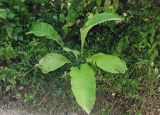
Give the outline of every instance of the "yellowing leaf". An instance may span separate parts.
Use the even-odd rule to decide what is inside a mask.
[[[105,22],[105,21],[118,20],[120,21],[124,19],[123,18],[117,14],[115,13],[100,13],[102,14],[97,14],[95,15],[91,18],[84,24],[83,29],[82,27],[80,31],[81,35],[81,52],[83,50],[85,39],[87,35],[87,34],[92,27],[98,24]]]
[[[87,59],[87,63],[88,62],[95,64],[99,67],[105,71],[112,73],[125,73],[127,70],[126,64],[125,61],[124,61],[119,58],[115,56],[105,54],[101,53],[99,53],[92,56],[92,57]]]
[[[81,68],[76,67],[72,67],[70,72],[71,80],[71,84],[73,93],[76,99],[76,100],[81,107],[89,114],[91,111],[95,103],[96,97],[96,79],[95,79],[93,70],[90,68],[88,64],[83,64],[79,67]]]
[[[61,37],[54,29],[51,25],[44,22],[34,22],[34,24],[33,22],[29,32],[26,33],[29,34],[34,34],[36,36],[42,37],[46,37],[46,38],[55,40],[57,43],[63,47],[64,45],[64,43]]]
[[[70,62],[69,61],[66,57],[65,57],[62,55],[55,53],[49,53],[43,57],[39,62],[38,66],[40,67],[38,68],[41,68],[43,73],[47,73],[51,71],[53,71],[59,68],[65,64]]]

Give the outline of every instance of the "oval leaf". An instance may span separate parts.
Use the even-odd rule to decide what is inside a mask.
[[[43,22],[34,22],[34,24],[33,22],[29,32],[25,33],[28,34],[34,34],[35,36],[46,37],[46,38],[55,40],[57,43],[63,47],[64,45],[64,43],[61,37],[54,29],[51,25]]]
[[[53,71],[59,68],[65,64],[70,62],[69,61],[66,57],[65,57],[62,55],[55,53],[50,53],[46,55],[39,61],[38,67],[40,67],[41,68],[43,73],[47,73],[51,71]]]
[[[80,31],[81,35],[81,50],[83,50],[85,39],[87,35],[87,34],[92,27],[98,24],[105,22],[105,21],[118,20],[120,21],[124,19],[123,18],[117,14],[115,13],[100,13],[102,14],[97,14],[88,20],[83,27],[83,29],[82,27]]]
[[[95,64],[99,67],[105,71],[112,73],[125,73],[127,70],[126,64],[125,61],[124,61],[119,58],[115,56],[105,54],[101,53],[99,53],[94,55],[90,58],[86,60],[88,61],[86,62],[89,62]]]
[[[76,99],[76,100],[81,107],[89,114],[91,111],[95,103],[96,97],[96,79],[95,79],[93,70],[90,68],[88,64],[82,64],[80,67],[80,69],[76,67],[72,67],[70,72],[71,80],[72,91]]]

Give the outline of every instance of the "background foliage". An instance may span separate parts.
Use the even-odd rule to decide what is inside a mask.
[[[151,112],[157,113],[157,109],[160,107],[159,102],[159,78],[160,59],[159,55],[160,47],[160,18],[159,14],[160,10],[160,4],[158,0],[134,0],[130,1],[120,0],[60,0],[7,0],[0,0],[0,93],[9,94],[17,99],[21,98],[25,101],[32,103],[33,106],[39,106],[40,109],[44,108],[46,104],[45,102],[40,102],[41,98],[47,98],[47,100],[51,100],[55,98],[59,100],[58,103],[66,103],[70,102],[69,98],[73,98],[73,95],[70,89],[69,83],[70,79],[69,75],[63,70],[69,70],[69,67],[65,66],[62,68],[55,71],[54,73],[44,74],[34,65],[48,52],[57,52],[69,57],[70,60],[73,60],[74,56],[65,53],[57,43],[51,40],[42,39],[34,36],[30,36],[26,35],[32,22],[42,21],[51,24],[62,37],[67,46],[72,48],[74,46],[75,49],[80,50],[79,46],[80,42],[80,34],[79,29],[83,26],[84,22],[95,14],[105,12],[115,12],[125,17],[125,22],[107,22],[94,27],[88,34],[88,37],[85,44],[83,59],[97,52],[102,52],[118,56],[127,62],[128,70],[126,74],[122,75],[112,75],[95,69],[97,78],[97,95],[98,101],[93,111],[103,113],[117,114],[116,112],[123,114],[126,113],[139,113],[143,114]],[[48,104],[46,109],[50,109],[52,104]],[[54,97],[51,99],[48,97]],[[72,109],[74,110],[74,105]]]

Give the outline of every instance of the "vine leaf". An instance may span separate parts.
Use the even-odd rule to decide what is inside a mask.
[[[72,67],[70,72],[71,80],[72,91],[75,97],[78,104],[89,114],[91,111],[95,103],[96,97],[96,80],[94,76],[94,72],[93,72],[92,68],[90,68],[88,64],[82,64],[81,63],[80,68],[76,67]]]
[[[81,51],[83,51],[83,50],[85,39],[87,35],[87,34],[92,27],[98,24],[100,24],[106,21],[116,20],[120,21],[123,20],[123,17],[122,17],[115,13],[99,13],[101,14],[97,14],[95,15],[91,18],[84,24],[83,28],[80,29],[81,37]]]
[[[119,58],[115,56],[105,54],[101,53],[99,53],[92,56],[92,57],[87,59],[87,63],[88,62],[95,64],[103,70],[111,73],[125,73],[127,71],[127,67],[125,61],[124,61]]]
[[[59,68],[65,64],[70,62],[67,58],[62,55],[55,53],[49,53],[45,55],[39,62],[38,67],[41,68],[41,69],[43,73],[47,73],[55,70]]]
[[[34,22],[34,24],[33,22],[29,32],[25,33],[28,34],[34,34],[36,36],[42,37],[46,37],[48,39],[52,39],[56,41],[57,43],[63,47],[64,47],[64,43],[61,37],[57,32],[57,31],[54,30],[54,29],[51,25],[44,22]]]

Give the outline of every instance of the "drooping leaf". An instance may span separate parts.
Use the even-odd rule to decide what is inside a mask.
[[[26,33],[29,34],[34,34],[35,36],[46,37],[46,38],[55,40],[57,43],[63,47],[64,45],[64,43],[61,37],[57,32],[58,31],[55,31],[53,27],[51,25],[44,22],[34,22],[34,24],[33,22],[29,32]]]
[[[76,99],[76,100],[81,107],[89,114],[91,111],[94,105],[96,98],[96,79],[95,79],[93,70],[90,68],[88,64],[83,64],[79,67],[81,68],[76,67],[72,67],[70,72],[71,80],[72,91]]]
[[[87,59],[87,63],[88,62],[95,64],[99,67],[105,71],[112,73],[125,73],[127,70],[126,64],[125,61],[124,61],[119,58],[115,56],[105,54],[101,53],[99,53],[92,56],[92,57]]]
[[[76,50],[73,50],[67,47],[64,47],[63,49],[64,51],[73,53],[76,59],[78,58],[78,55],[80,55],[80,52]]]
[[[43,73],[47,73],[55,70],[59,68],[65,64],[70,62],[67,58],[62,55],[55,53],[49,53],[45,55],[39,62],[38,67],[41,68],[41,69]]]
[[[105,22],[105,21],[118,20],[120,21],[123,20],[123,17],[122,17],[115,13],[100,13],[102,14],[97,14],[95,15],[91,18],[84,24],[83,29],[82,27],[80,31],[81,35],[81,50],[83,50],[85,39],[87,35],[87,34],[92,27],[98,24]]]

